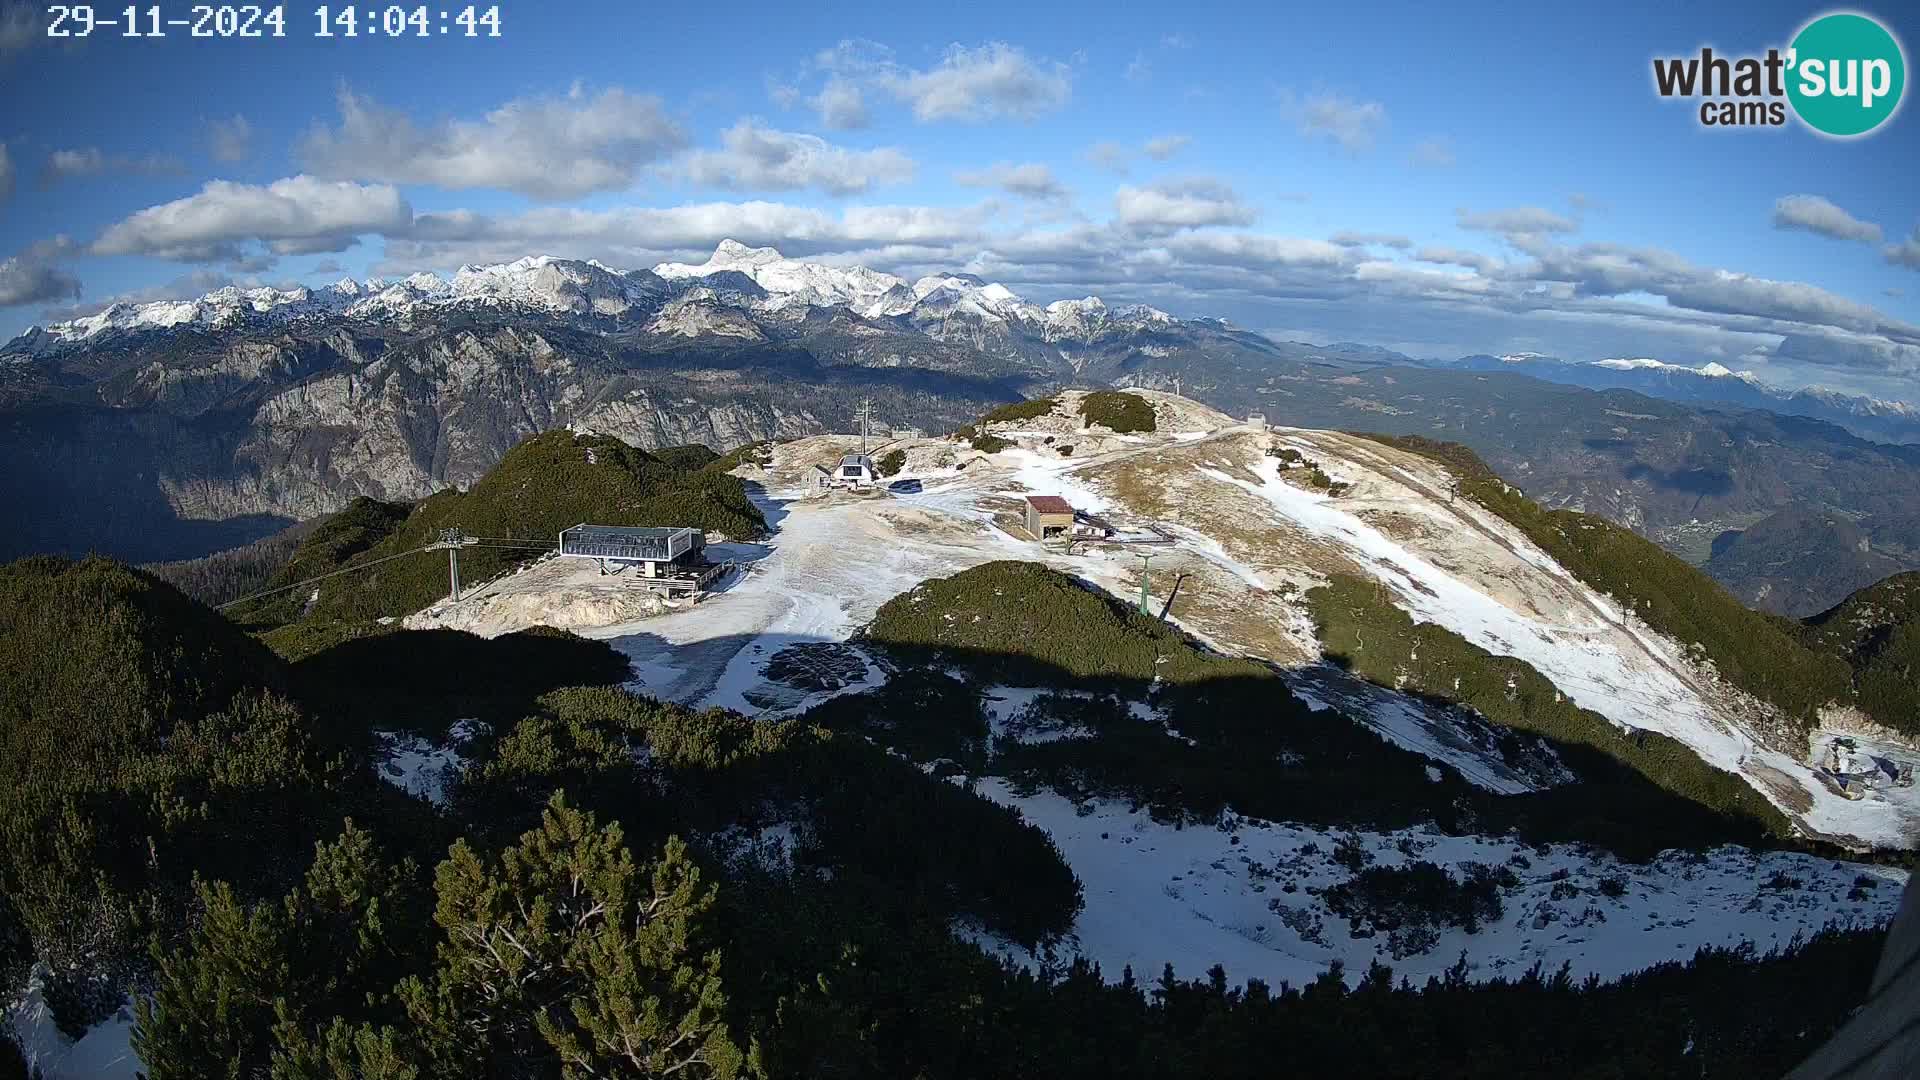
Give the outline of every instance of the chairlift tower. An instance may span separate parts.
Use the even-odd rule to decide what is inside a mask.
[[[446,549],[449,555],[450,589],[449,601],[458,601],[461,592],[458,562],[458,551],[461,547],[472,546],[479,542],[477,538],[469,536],[459,527],[440,529],[438,542],[427,546],[429,550]]]
[[[1161,553],[1143,552],[1134,555],[1142,560],[1142,571],[1139,601],[1139,610],[1141,614],[1152,618],[1152,613],[1149,607],[1149,580],[1151,560]]]

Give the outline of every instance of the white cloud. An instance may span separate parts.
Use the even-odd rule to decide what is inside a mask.
[[[1888,245],[1882,250],[1887,262],[1920,271],[1920,226],[1916,226],[1912,234],[1902,242]]]
[[[791,76],[770,81],[770,92],[783,107],[801,100],[801,84],[825,76],[819,92],[806,99],[829,128],[842,129],[867,126],[869,95],[878,94],[906,105],[919,122],[954,121],[977,122],[1003,118],[1029,120],[1062,107],[1072,96],[1073,69],[1065,63],[1032,57],[1019,47],[992,41],[975,47],[951,44],[936,64],[922,69],[902,64],[888,46],[866,39],[845,39],[809,57]]]
[[[107,153],[97,147],[58,149],[53,151],[42,168],[40,182],[49,186],[65,180],[114,173],[145,175],[170,175],[184,172],[184,165],[177,157],[157,152],[139,156]]]
[[[1824,197],[1807,194],[1796,194],[1780,198],[1775,204],[1772,219],[1775,228],[1809,231],[1835,239],[1864,242],[1879,242],[1883,235],[1880,225],[1858,219]]]
[[[1332,235],[1329,239],[1332,244],[1349,247],[1382,246],[1403,249],[1413,247],[1411,239],[1403,235],[1347,231],[1340,231]]]
[[[769,75],[766,80],[768,97],[777,105],[783,109],[790,109],[802,99],[802,92],[798,86],[774,76]]]
[[[848,209],[838,215],[812,208],[761,202],[600,211],[545,209],[497,218],[465,212],[422,215],[408,235],[389,238],[383,272],[510,259],[536,251],[638,267],[666,259],[701,259],[723,237],[776,246],[789,255],[864,265],[910,276],[947,269],[976,273],[1039,299],[1096,293],[1116,302],[1138,300],[1197,315],[1318,311],[1343,326],[1340,337],[1388,342],[1420,332],[1479,351],[1521,334],[1564,341],[1571,356],[1590,340],[1600,355],[1668,350],[1683,356],[1712,347],[1732,356],[1789,339],[1793,361],[1884,378],[1920,370],[1920,329],[1806,284],[1770,281],[1694,264],[1672,252],[1598,244],[1562,248],[1534,234],[1524,236],[1526,259],[1502,262],[1454,249],[1428,248],[1409,261],[1372,258],[1353,241],[1393,248],[1406,238],[1337,232],[1332,240],[1236,231],[1215,224],[1247,218],[1215,185],[1202,180],[1177,193],[1134,199],[1111,223],[1013,227],[992,203],[958,209],[908,206]]]
[[[55,262],[71,253],[75,245],[64,235],[37,242],[26,249],[0,262],[0,308],[73,299],[79,295],[81,287],[77,279],[56,266]]]
[[[664,208],[630,207],[608,210],[544,208],[498,217],[462,210],[420,214],[407,234],[388,238],[385,269],[449,267],[468,262],[508,261],[536,251],[576,258],[597,258],[616,266],[645,266],[663,260],[703,256],[721,240],[731,238],[753,245],[772,245],[793,256],[848,255],[875,260],[876,254],[907,249],[938,250],[944,260],[950,247],[983,243],[992,207],[943,208],[908,206],[850,207],[837,214],[815,208],[763,201],[706,203]]]
[[[1111,140],[1102,140],[1089,147],[1083,155],[1088,162],[1104,170],[1122,175],[1128,171],[1131,151],[1128,147]]]
[[[1435,136],[1422,139],[1413,146],[1409,156],[1410,163],[1417,166],[1432,168],[1445,168],[1454,166],[1457,160],[1452,140],[1443,136]]]
[[[195,195],[145,209],[106,229],[91,247],[95,253],[110,255],[141,254],[192,262],[230,260],[243,256],[248,244],[259,243],[276,255],[345,251],[362,233],[403,234],[412,226],[412,209],[393,186],[325,181],[301,174],[263,186],[211,180]]]
[[[898,65],[894,62],[892,50],[885,45],[868,39],[848,38],[817,52],[811,60],[811,68],[852,78],[870,79],[889,72],[898,72]]]
[[[236,114],[227,118],[215,118],[206,122],[204,135],[210,155],[217,161],[224,163],[236,163],[250,157],[252,150],[252,126],[244,115]]]
[[[909,106],[921,122],[945,120],[977,121],[1002,117],[1030,119],[1063,106],[1071,96],[1071,71],[1064,63],[1034,60],[1019,48],[999,41],[972,48],[953,44],[938,65],[922,71],[893,67],[880,74],[880,85]]]
[[[229,259],[256,251],[338,250],[366,231],[386,236],[382,273],[551,254],[637,267],[668,259],[699,261],[723,237],[776,246],[790,255],[916,275],[943,269],[978,273],[1040,300],[1094,292],[1116,302],[1143,301],[1186,313],[1314,320],[1357,340],[1463,342],[1474,352],[1527,336],[1563,342],[1566,356],[1603,348],[1609,356],[1644,344],[1638,355],[1739,354],[1774,348],[1782,363],[1884,380],[1920,372],[1920,328],[1809,284],[1771,280],[1695,264],[1672,251],[1599,243],[1564,246],[1554,241],[1573,223],[1535,207],[1461,215],[1463,222],[1502,235],[1520,254],[1507,260],[1442,246],[1413,247],[1406,236],[1341,231],[1326,239],[1244,232],[1255,213],[1230,187],[1208,179],[1119,189],[1110,221],[1037,221],[991,201],[961,207],[888,206],[829,209],[762,201],[588,210],[552,207],[496,216],[462,209],[411,216],[393,190],[297,177],[266,188],[216,184],[190,198],[140,213],[103,234],[95,251]],[[8,267],[10,296],[70,296],[77,285],[44,257]],[[1041,193],[1051,175],[1008,162],[966,178]],[[334,188],[329,200],[305,189]],[[1920,263],[1920,235],[1911,246]]]
[[[1144,234],[1156,234],[1205,226],[1250,224],[1257,215],[1230,187],[1211,179],[1198,178],[1165,182],[1144,187],[1123,186],[1115,194],[1115,219],[1122,227]]]
[[[677,165],[678,174],[695,183],[728,190],[760,190],[777,191],[815,188],[837,195],[860,194],[875,186],[909,181],[915,172],[914,162],[901,151],[889,148],[858,151],[835,146],[816,136],[772,130],[752,120],[742,120],[722,134],[723,150],[696,151],[685,156]]]
[[[1152,73],[1152,66],[1144,52],[1137,52],[1124,71],[1125,78],[1130,82],[1141,83],[1149,81]]]
[[[1234,233],[1187,233],[1167,241],[1168,249],[1197,263],[1228,266],[1257,270],[1291,267],[1342,268],[1350,265],[1351,252],[1327,241],[1305,238]]]
[[[1502,265],[1499,260],[1477,253],[1444,246],[1426,246],[1414,252],[1414,258],[1423,262],[1445,265],[1456,265],[1473,269],[1483,274],[1490,274],[1500,269]]]
[[[957,172],[955,181],[966,186],[996,188],[1024,198],[1043,200],[1064,198],[1068,193],[1047,165],[1036,163],[1016,164],[1001,162],[982,170]]]
[[[0,308],[70,299],[79,296],[80,283],[70,275],[54,267],[25,261],[18,257],[11,257],[0,262]]]
[[[1170,134],[1153,137],[1145,142],[1143,152],[1152,159],[1164,161],[1174,156],[1192,143],[1192,137],[1184,134]]]
[[[445,120],[423,128],[404,114],[344,89],[339,93],[340,124],[337,128],[317,127],[298,144],[296,156],[312,174],[331,179],[428,184],[448,189],[498,188],[552,201],[630,187],[639,167],[662,158],[686,144],[684,132],[665,112],[660,99],[612,88],[590,96],[577,85],[563,98],[542,97],[513,100],[476,120]]]
[[[1457,224],[1464,229],[1501,233],[1511,237],[1577,231],[1578,222],[1540,207],[1527,206],[1523,207],[1472,212],[1463,209],[1456,211]]]
[[[1359,102],[1337,94],[1321,92],[1296,102],[1290,94],[1283,97],[1287,112],[1291,115],[1300,134],[1312,138],[1330,139],[1349,151],[1360,152],[1371,148],[1387,120],[1385,107],[1377,102]]]
[[[1884,336],[1900,344],[1920,345],[1920,329],[1893,319],[1872,308],[1809,284],[1777,281],[1731,271],[1698,266],[1667,250],[1611,244],[1588,244],[1569,249],[1533,240],[1527,247],[1536,262],[1513,273],[1516,278],[1567,283],[1576,295],[1617,297],[1640,292],[1661,297],[1671,306],[1714,315],[1746,317],[1777,323],[1797,323]]]
[[[46,310],[41,316],[51,321],[71,319],[93,315],[117,303],[140,304],[169,300],[192,299],[238,282],[227,273],[209,269],[199,269],[165,282],[82,303],[74,303]]]
[[[862,90],[853,82],[836,76],[829,79],[820,93],[811,99],[810,103],[820,116],[822,124],[830,129],[843,130],[863,128],[868,125],[869,119]]]

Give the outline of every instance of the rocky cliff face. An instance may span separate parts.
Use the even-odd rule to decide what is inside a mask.
[[[54,385],[0,413],[0,448],[14,464],[0,485],[26,521],[0,539],[0,555],[97,549],[140,559],[189,556],[294,520],[335,510],[357,494],[404,501],[474,481],[527,435],[562,427],[601,432],[644,447],[702,443],[722,449],[769,437],[792,437],[850,425],[860,398],[871,398],[881,424],[946,430],[1016,393],[993,382],[907,369],[862,379],[857,368],[822,366],[804,349],[747,355],[723,347],[657,351],[556,326],[530,326],[503,319],[398,337],[360,328],[263,340],[203,341],[185,355],[164,339],[122,343],[129,361],[111,376],[68,390]]]

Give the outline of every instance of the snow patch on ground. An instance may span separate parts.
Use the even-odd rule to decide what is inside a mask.
[[[1448,709],[1378,687],[1325,664],[1286,672],[1284,676],[1294,696],[1314,710],[1335,709],[1393,743],[1451,767],[1469,782],[1498,794],[1524,794],[1574,780],[1549,746],[1522,736],[1527,752],[1519,761],[1509,762],[1496,744],[1501,733],[1475,715],[1456,709]]]
[[[1022,796],[1001,779],[984,779],[977,790],[1047,831],[1085,887],[1085,906],[1062,950],[1098,962],[1111,982],[1129,965],[1140,980],[1154,979],[1168,962],[1181,977],[1197,977],[1219,962],[1234,983],[1253,977],[1302,985],[1341,960],[1351,983],[1377,958],[1417,984],[1454,964],[1464,952],[1475,978],[1519,975],[1537,962],[1551,973],[1567,962],[1575,975],[1614,978],[1665,960],[1689,961],[1697,947],[1752,942],[1764,951],[1829,924],[1878,925],[1892,919],[1908,875],[1891,868],[1729,847],[1698,855],[1673,852],[1640,867],[1564,844],[1538,849],[1500,838],[1446,836],[1430,830],[1349,833],[1231,818],[1222,826],[1173,827],[1115,801],[1077,804],[1048,790]],[[1328,912],[1317,891],[1348,880],[1351,871],[1333,861],[1336,837],[1351,837],[1377,867],[1426,860],[1453,871],[1470,862],[1511,868],[1521,884],[1503,895],[1505,914],[1473,934],[1451,927],[1425,952],[1396,960],[1383,936],[1355,937],[1346,919]],[[1033,958],[1013,945],[973,938],[1027,963]]]
[[[460,720],[451,725],[446,742],[436,743],[415,734],[390,731],[373,731],[373,735],[383,746],[383,756],[378,767],[381,778],[411,795],[442,807],[446,805],[465,765],[464,747],[475,737],[485,732],[488,727],[474,720]]]
[[[142,1064],[129,1046],[134,1023],[131,1004],[123,1006],[114,1016],[88,1030],[79,1040],[69,1040],[58,1028],[44,996],[45,967],[37,966],[31,975],[27,995],[7,1012],[5,1019],[30,1068],[39,1070],[46,1080],[134,1080]]]
[[[921,494],[851,502],[809,502],[758,492],[754,495],[775,531],[765,552],[736,583],[696,606],[661,618],[580,631],[585,635],[606,640],[635,663],[634,691],[700,708],[718,706],[753,715],[781,714],[811,706],[825,697],[787,701],[791,691],[766,677],[767,663],[783,649],[796,644],[846,641],[889,599],[929,578],[946,576],[982,562],[1028,555],[1024,545],[990,525],[991,517],[930,488]],[[854,692],[880,684],[885,674],[872,664],[865,680],[835,692]]]
[[[991,744],[1012,743],[1037,744],[1093,735],[1092,731],[1080,727],[1057,724],[1034,706],[1046,697],[1091,698],[1089,692],[1045,687],[994,686],[982,691],[982,702],[989,724]]]
[[[1104,513],[1114,508],[1111,500],[1093,489],[1077,482],[1073,477],[1074,467],[1084,464],[1087,458],[1080,461],[1052,458],[1021,448],[1013,448],[1001,452],[997,457],[1013,464],[1011,478],[1019,488],[1010,494],[1017,497],[1032,494],[1056,495],[1065,498],[1076,510],[1093,513]]]

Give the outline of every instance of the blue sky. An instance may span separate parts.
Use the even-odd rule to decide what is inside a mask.
[[[1436,356],[1531,349],[1583,360],[1627,354],[1756,369],[1767,379],[1920,399],[1920,120],[1910,106],[1869,138],[1835,142],[1801,129],[1704,130],[1692,104],[1656,98],[1649,71],[1652,56],[1763,52],[1826,8],[1752,3],[1523,11],[1511,7],[1206,5],[764,5],[502,4],[500,39],[316,39],[312,6],[289,7],[284,40],[126,39],[104,28],[83,41],[45,39],[43,8],[0,1],[0,259],[0,334],[123,299],[188,296],[222,284],[311,283],[545,254],[596,258],[621,268],[703,256],[723,236],[904,274],[970,269],[1039,301],[1094,293],[1314,340],[1360,340]],[[1869,9],[1905,41],[1920,40],[1920,17],[1893,7]]]

